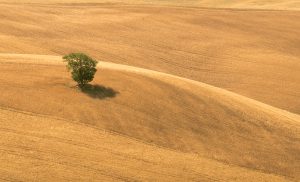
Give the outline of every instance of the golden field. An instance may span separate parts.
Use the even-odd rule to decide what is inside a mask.
[[[279,2],[235,1],[231,3],[216,1],[193,1],[189,3],[152,1],[130,1],[126,3],[115,1],[64,1],[60,3],[54,0],[46,3],[38,1],[1,1],[0,6],[0,106],[0,180],[7,181],[275,181],[298,181],[300,177],[300,29],[300,14],[297,10],[298,1]],[[87,53],[100,61],[96,77],[92,83],[96,92],[80,92],[70,77],[61,58],[65,54],[78,51]]]

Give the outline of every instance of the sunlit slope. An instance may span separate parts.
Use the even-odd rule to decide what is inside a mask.
[[[137,5],[135,4],[142,5],[140,4],[149,5],[154,5],[175,6],[199,7],[214,8],[227,8],[250,9],[259,9],[282,10],[300,10],[300,0],[183,0],[128,0],[124,1],[120,0],[49,0],[45,1],[41,0],[0,0],[0,2],[11,3],[41,3],[45,4],[54,3],[58,3],[62,4],[69,3],[99,3],[101,4],[114,3],[130,5]]]
[[[88,4],[83,5],[0,5],[0,41],[4,43],[0,44],[0,52],[43,54],[64,54],[77,51],[85,52],[100,60],[131,65],[169,73],[192,79],[230,90],[243,95],[295,113],[300,113],[300,61],[300,13],[291,11],[249,11],[219,10],[184,8],[107,5]]]
[[[58,57],[50,56],[16,56],[14,61],[12,55],[5,60],[1,58],[0,77],[0,106],[3,107],[62,118],[119,133],[152,144],[181,152],[195,153],[204,158],[216,160],[232,165],[236,165],[251,169],[286,177],[288,179],[299,179],[300,125],[299,115],[293,114],[223,90],[201,83],[151,71],[130,67],[100,63],[104,69],[100,69],[93,84],[97,84],[103,94],[84,93],[77,91],[64,66],[54,63],[62,61]]]

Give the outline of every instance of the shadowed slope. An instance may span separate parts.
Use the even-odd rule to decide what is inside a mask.
[[[116,97],[103,100],[96,99],[88,96],[74,88],[74,84],[70,79],[65,67],[57,64],[58,59],[54,57],[40,56],[26,56],[20,61],[14,61],[13,57],[1,62],[0,78],[1,88],[0,106],[73,120],[96,127],[112,131],[160,146],[182,152],[195,153],[205,158],[214,159],[227,163],[278,175],[282,175],[292,179],[299,179],[299,157],[300,145],[299,116],[217,88],[204,84],[169,75],[127,66],[99,63],[100,67],[114,70],[99,70],[94,84],[100,84],[111,88],[119,93]]]
[[[143,143],[143,142],[78,123],[68,121],[19,111],[0,108],[0,121],[1,125],[0,132],[0,181],[33,181],[37,180],[42,181],[134,181],[138,180],[149,181],[215,181],[224,180],[247,181],[255,180],[258,181],[268,180],[277,181],[286,181],[285,178],[239,167],[227,165],[216,161],[210,160],[191,154],[186,154]]]
[[[61,55],[73,52],[84,52],[98,59],[136,66],[164,72],[192,79],[220,87],[286,110],[296,113],[300,113],[300,65],[299,61],[300,55],[300,12],[294,11],[258,11],[224,10],[152,6],[129,6],[102,4],[62,4],[52,5],[0,4],[0,41],[4,43],[0,45],[0,52],[46,54],[57,54]]]

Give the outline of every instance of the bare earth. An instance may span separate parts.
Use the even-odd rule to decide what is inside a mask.
[[[177,1],[160,3],[155,1],[131,1],[126,4],[115,1],[66,1],[59,3],[52,0],[47,4],[32,0],[31,4],[0,0],[0,67],[0,180],[7,181],[296,181],[300,180],[300,24],[300,12],[291,10],[297,9],[298,1],[274,2],[243,1],[228,3],[218,1],[192,1],[188,4],[181,4]],[[86,52],[101,61],[93,85],[94,92],[82,92],[77,89],[61,59],[61,55],[76,51]],[[215,9],[220,7],[240,9]]]

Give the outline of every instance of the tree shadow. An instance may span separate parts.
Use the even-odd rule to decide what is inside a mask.
[[[116,97],[117,93],[118,94],[120,93],[111,88],[100,85],[94,85],[88,84],[83,87],[80,87],[80,90],[87,95],[93,98],[97,99],[101,99],[112,98]]]

